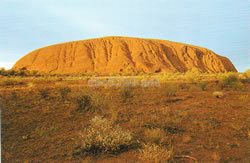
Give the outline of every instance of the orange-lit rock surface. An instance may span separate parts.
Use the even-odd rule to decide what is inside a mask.
[[[147,39],[124,37],[105,37],[103,38],[91,39],[87,40],[77,41],[53,45],[36,50],[28,54],[22,58],[14,65],[13,69],[18,69],[25,68],[29,70],[35,70],[40,72],[62,74],[80,74],[89,73],[87,74],[96,73],[102,75],[118,73],[138,73],[143,72],[148,73],[167,72],[171,71],[178,72],[184,72],[193,68],[197,68],[204,72],[220,72],[237,71],[229,59],[221,56],[208,49],[187,44],[155,39]]]

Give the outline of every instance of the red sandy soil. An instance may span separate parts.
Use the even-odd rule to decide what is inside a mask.
[[[133,149],[117,155],[102,155],[98,157],[74,157],[72,154],[75,147],[80,143],[79,133],[84,130],[95,113],[77,114],[74,100],[76,93],[82,90],[85,90],[97,92],[104,97],[108,96],[113,98],[109,103],[111,108],[119,111],[117,125],[132,132],[136,138],[143,142],[143,131],[149,126],[164,127],[168,127],[165,138],[171,141],[174,148],[175,155],[189,155],[203,162],[214,161],[230,162],[234,161],[243,162],[248,162],[250,159],[250,146],[249,142],[250,120],[250,104],[249,100],[250,94],[250,84],[245,84],[243,90],[223,90],[225,96],[222,98],[215,98],[212,94],[216,86],[213,82],[208,85],[208,90],[202,91],[197,85],[193,84],[188,86],[184,84],[179,89],[176,96],[169,99],[165,97],[163,87],[155,88],[135,88],[133,91],[134,97],[128,103],[123,103],[118,89],[104,88],[86,88],[86,81],[77,80],[73,81],[47,81],[38,82],[31,86],[0,87],[0,95],[2,103],[2,160],[5,162],[11,162],[29,160],[38,160],[42,161],[57,160],[69,160],[77,162],[81,160],[90,160],[98,162],[129,162],[138,161],[138,149]],[[69,86],[72,90],[71,94],[63,101],[59,98],[58,89],[63,86]],[[50,96],[48,99],[42,99],[37,91],[41,88],[49,88]],[[187,159],[175,159],[175,162],[191,161]],[[163,113],[167,111],[173,113],[166,117]],[[16,92],[16,98],[14,93],[11,92]]]

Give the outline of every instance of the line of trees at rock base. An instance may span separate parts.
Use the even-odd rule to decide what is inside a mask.
[[[11,69],[7,70],[4,68],[0,68],[0,76],[19,76],[23,77],[28,76],[100,76],[96,73],[90,74],[85,73],[81,74],[60,74],[44,73],[33,70],[32,71],[25,69],[27,68],[22,68],[17,70],[15,69]],[[194,78],[195,75],[196,79],[198,76],[206,76],[210,74],[211,73],[204,73],[200,71],[197,69],[192,69],[184,73],[173,73],[175,72],[169,73],[160,73],[158,74],[168,75],[174,74],[177,75],[184,75],[191,78]],[[242,73],[235,73],[233,74],[238,74],[240,78],[247,79],[245,78],[249,79],[250,77],[250,69],[248,69],[248,70]],[[128,76],[133,75],[131,76],[136,75],[142,76],[147,75],[154,75],[152,74],[147,74],[141,73],[143,74],[131,74]],[[109,74],[111,75],[106,75],[109,76],[119,76],[122,74]],[[226,73],[218,73],[218,75],[223,74],[229,74],[234,72],[228,72]],[[125,75],[124,73],[122,76]],[[155,73],[157,74],[159,73]]]
[[[41,74],[37,71],[30,71],[24,68],[22,69],[17,70],[11,69],[7,70],[4,68],[0,68],[0,75],[3,76],[41,76]]]

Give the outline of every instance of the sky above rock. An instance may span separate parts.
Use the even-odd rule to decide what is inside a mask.
[[[228,57],[240,72],[250,68],[250,0],[244,0],[239,1],[233,0],[212,0],[208,1],[194,0],[184,0],[182,1],[170,0],[97,0],[37,0],[33,1],[23,0],[0,0],[0,67],[4,67],[9,68],[21,57],[31,51],[44,46],[69,41],[108,36],[126,36],[148,38],[156,38],[181,42],[197,45],[208,48],[221,55]]]

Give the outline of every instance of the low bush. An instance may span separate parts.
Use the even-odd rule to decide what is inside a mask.
[[[5,76],[6,72],[7,71],[3,68],[0,68],[0,75]]]
[[[91,96],[87,95],[82,95],[78,96],[76,100],[77,106],[77,111],[82,112],[86,112],[90,111],[93,107],[92,100]]]
[[[97,93],[91,93],[81,92],[76,98],[77,111],[80,112],[84,113],[89,112],[99,112],[103,113],[109,106],[109,101],[111,101],[106,99],[108,98],[104,96]]]
[[[82,144],[81,143],[80,153],[84,155],[94,155],[112,153],[118,153],[129,149],[133,144],[133,137],[131,133],[122,129],[118,126],[113,125],[113,124],[106,119],[98,116],[95,116],[91,121],[89,128],[88,128],[81,134],[81,138]]]
[[[6,70],[3,68],[1,68],[0,71],[0,75],[3,76],[40,76],[40,74],[36,71],[30,71],[25,68],[17,70],[9,69],[11,70]]]
[[[185,75],[183,73],[175,72],[164,72],[166,73],[161,73],[156,76],[157,79],[163,83],[167,82],[168,81],[172,81],[181,80],[185,79]]]
[[[236,89],[240,88],[242,84],[239,79],[237,74],[235,73],[231,73],[227,74],[223,77],[222,78],[219,83],[222,89],[225,88],[231,88]]]
[[[143,144],[143,149],[139,151],[139,156],[140,160],[144,161],[145,162],[169,162],[173,161],[173,157],[174,151],[173,153],[173,148],[168,149],[162,146],[154,144],[145,144],[144,146]]]
[[[18,79],[6,78],[7,79],[3,79],[0,83],[1,86],[16,86],[24,85],[28,84],[24,81]]]
[[[196,68],[191,68],[193,69],[189,70],[185,73],[185,77],[188,81],[194,83],[192,82],[196,82],[200,80],[202,76],[202,74],[200,70]]]
[[[250,69],[246,70],[243,74],[247,79],[250,79]]]

